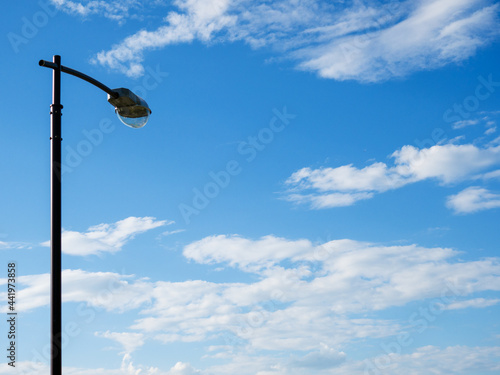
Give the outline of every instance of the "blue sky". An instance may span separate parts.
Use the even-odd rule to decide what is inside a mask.
[[[51,102],[51,70],[39,67],[37,61],[61,54],[63,65],[77,69],[114,88],[127,87],[146,99],[153,112],[148,125],[138,130],[122,126],[100,90],[68,74],[62,77],[63,129],[63,317],[65,374],[254,375],[361,374],[500,374],[500,259],[498,255],[500,207],[500,123],[499,3],[488,0],[353,1],[135,0],[87,1],[43,0],[8,3],[2,17],[2,85],[5,91],[0,142],[2,183],[0,189],[1,311],[6,316],[7,262],[17,262],[18,348],[15,371],[1,360],[0,374],[44,374],[48,373],[50,252],[49,109]]]

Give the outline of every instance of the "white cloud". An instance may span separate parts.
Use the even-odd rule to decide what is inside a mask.
[[[454,261],[459,252],[443,248],[428,249],[413,245],[387,247],[347,240],[332,241],[318,246],[305,242],[299,246],[300,242],[269,236],[256,240],[245,239],[238,236],[213,236],[185,247],[185,256],[202,263],[226,263],[247,272],[256,272],[260,280],[249,283],[216,283],[196,280],[179,283],[157,282],[154,287],[151,306],[141,312],[143,316],[129,328],[142,332],[164,343],[180,342],[201,342],[214,339],[223,340],[231,347],[280,352],[294,351],[313,352],[320,350],[320,342],[330,348],[336,348],[357,339],[392,337],[401,331],[408,322],[398,322],[372,318],[352,318],[349,314],[372,313],[418,301],[431,300],[442,305],[452,303],[474,293],[489,290],[498,291],[500,265],[497,258],[468,262]],[[224,350],[213,355],[223,356]]]
[[[493,134],[497,131],[497,127],[496,126],[492,126],[490,127],[485,131],[485,135],[489,135]]]
[[[460,129],[469,126],[477,125],[479,122],[479,120],[460,120],[462,121],[458,121],[452,124],[452,128],[455,129]]]
[[[140,76],[145,72],[142,63],[144,50],[160,48],[172,44],[191,42],[195,39],[209,41],[214,34],[234,22],[234,18],[226,13],[230,0],[178,0],[173,3],[185,13],[171,12],[165,18],[167,24],[152,32],[142,30],[126,39],[118,45],[113,46],[111,50],[99,52],[93,61],[122,71],[131,76]]]
[[[358,30],[362,35],[348,35],[333,39],[329,44],[308,48],[300,52],[309,58],[300,65],[305,69],[318,71],[321,76],[340,80],[353,79],[364,81],[376,81],[408,74],[414,71],[432,69],[454,62],[466,59],[475,53],[475,50],[486,42],[491,34],[488,28],[494,25],[498,10],[496,6],[488,7],[476,10],[481,1],[425,0],[411,3],[410,10],[402,20],[378,28],[374,31]],[[386,16],[391,16],[392,12],[386,10]]]
[[[459,251],[445,248],[426,248],[415,245],[399,246],[385,246],[344,239],[315,244],[308,240],[292,240],[269,235],[255,240],[233,235],[211,236],[186,246],[183,251],[186,258],[204,264],[226,264],[252,274],[249,282],[211,282],[203,280],[191,280],[182,282],[152,281],[114,273],[90,272],[79,270],[65,270],[63,274],[63,301],[85,303],[88,307],[105,308],[110,314],[128,311],[132,314],[130,326],[121,332],[106,331],[97,335],[119,342],[124,348],[122,368],[106,373],[117,374],[235,374],[329,374],[333,369],[340,374],[363,374],[365,362],[351,360],[345,347],[368,340],[390,342],[401,333],[417,334],[417,328],[409,321],[407,312],[400,318],[385,319],[379,312],[400,306],[414,306],[416,312],[426,306],[442,306],[441,314],[453,314],[453,310],[470,306],[481,308],[491,306],[500,299],[483,300],[474,296],[477,292],[500,292],[500,260],[496,258],[463,261],[458,259]],[[475,359],[471,362],[452,363],[450,368],[457,373],[477,370],[480,363],[483,371],[495,371],[499,354],[498,348],[478,348],[452,347],[444,349],[426,347],[409,354],[390,355],[395,375],[411,369],[416,375],[434,367],[437,374],[447,374],[445,365],[433,363],[439,360],[446,364],[461,355]],[[224,343],[208,352],[219,364],[201,372],[187,363],[179,362],[163,373],[160,369],[133,365],[130,354],[139,349],[149,340],[164,343]],[[19,312],[47,305],[49,301],[49,274],[20,276],[18,294]],[[64,373],[81,375],[88,373],[82,369],[69,369]],[[97,369],[88,372],[100,375],[105,370]]]
[[[492,179],[496,179],[500,178],[500,169],[495,170],[484,174],[480,177],[486,180]]]
[[[396,158],[397,171],[400,175],[412,180],[417,181],[431,178],[435,178],[444,184],[449,184],[462,181],[472,177],[474,174],[482,172],[484,169],[500,164],[500,146],[494,147],[486,147],[482,148],[471,144],[458,145],[450,144],[438,145],[425,149],[420,150],[412,146],[405,146],[400,150],[395,152],[392,156]]]
[[[274,265],[285,259],[309,252],[312,248],[311,241],[305,240],[289,241],[285,239],[272,236],[265,236],[255,242],[238,236],[230,236],[220,235],[216,236],[207,237],[199,241],[194,242],[184,248],[183,254],[186,258],[194,260],[199,263],[207,264],[227,262],[231,266],[237,266],[243,269],[259,269],[268,266]]]
[[[419,149],[413,146],[405,146],[391,155],[394,160],[394,165],[390,166],[384,163],[376,162],[366,167],[360,169],[350,165],[341,166],[336,168],[303,168],[295,172],[287,179],[286,184],[289,188],[284,198],[298,204],[308,203],[312,209],[328,208],[351,205],[360,200],[373,198],[374,194],[400,188],[408,184],[429,179],[437,180],[441,185],[447,185],[483,176],[488,177],[488,173],[481,175],[485,170],[500,165],[500,146],[493,146],[481,147],[471,144],[458,145],[449,143],[442,145],[436,145],[426,149]]]
[[[201,372],[199,371],[194,369],[189,363],[178,362],[170,369],[169,374],[174,375],[192,375],[201,374]]]
[[[160,237],[170,236],[171,235],[181,233],[187,231],[184,229],[179,229],[177,230],[170,231],[166,231],[162,233],[161,233]]]
[[[442,308],[444,310],[453,310],[469,308],[481,308],[493,306],[500,303],[500,299],[492,299],[476,298],[474,299],[454,302],[447,305],[443,305]]]
[[[213,373],[224,375],[237,373],[244,375],[308,375],[312,373],[320,375],[334,374],[339,375],[363,375],[372,374],[395,375],[405,374],[418,375],[428,375],[431,368],[434,375],[458,375],[483,373],[493,375],[497,373],[500,368],[500,347],[483,347],[451,346],[443,348],[432,346],[418,347],[407,354],[396,353],[386,354],[361,360],[347,360],[337,366],[323,370],[297,367],[291,362],[278,358],[244,355],[235,355],[232,363],[224,365],[217,365],[210,368]]]
[[[287,180],[287,184],[292,185],[292,189],[296,188],[300,190],[313,189],[323,192],[334,191],[346,192],[353,191],[376,191],[380,192],[400,187],[408,183],[406,176],[401,174],[396,168],[389,168],[386,164],[378,162],[361,169],[348,165],[335,168],[322,168],[314,170],[308,168],[304,168],[296,172]]]
[[[110,332],[109,330],[105,332],[96,332],[95,335],[99,337],[110,339],[116,341],[123,346],[124,352],[120,353],[125,355],[130,354],[140,347],[144,345],[144,336],[142,333],[124,332]]]
[[[51,0],[52,3],[59,9],[68,13],[85,17],[92,15],[100,15],[118,21],[122,21],[130,16],[129,11],[132,8],[137,7],[137,0],[116,0],[112,1],[92,0],[81,1],[61,0]]]
[[[178,362],[167,371],[163,371],[155,367],[139,365],[134,365],[130,354],[125,354],[122,361],[120,368],[113,369],[107,368],[78,368],[63,366],[63,373],[70,375],[156,375],[200,375],[203,373],[194,368],[188,363]],[[44,375],[51,372],[48,365],[38,362],[21,361],[23,362],[16,362],[16,370],[22,373],[28,373],[31,375]],[[0,374],[8,375],[12,373],[12,367],[9,367],[5,362],[0,365]]]
[[[455,195],[449,196],[447,200],[447,206],[457,213],[464,214],[477,212],[483,210],[498,208],[500,207],[500,194],[493,193],[484,188],[474,186],[466,189]]]
[[[457,121],[452,124],[452,128],[456,130],[461,129],[472,126],[481,125],[485,126],[486,129],[484,135],[490,135],[496,132],[496,118],[498,114],[494,111],[485,112],[485,111],[480,112],[478,117],[462,120]]]
[[[8,242],[0,241],[0,250],[3,249],[32,249],[32,245],[27,243],[21,242]]]
[[[167,221],[158,221],[152,217],[129,217],[115,223],[109,224],[101,224],[88,228],[87,232],[83,233],[72,231],[63,231],[62,236],[62,251],[66,254],[81,256],[94,255],[106,252],[113,253],[121,250],[124,245],[135,237],[135,235],[169,224]],[[45,246],[50,246],[50,242],[48,241],[41,244]]]
[[[397,353],[383,354],[362,360],[346,360],[335,365],[333,358],[330,363],[331,367],[319,368],[302,367],[301,359],[306,361],[315,355],[306,356],[302,358],[286,358],[254,354],[253,355],[238,353],[232,354],[232,362],[213,365],[205,370],[196,370],[189,363],[178,362],[166,372],[157,368],[142,366],[134,366],[130,356],[125,356],[120,369],[63,368],[64,373],[70,375],[135,375],[139,374],[150,375],[209,375],[213,374],[228,375],[240,374],[245,375],[309,375],[313,373],[319,375],[328,375],[333,373],[337,375],[362,375],[373,374],[396,375],[406,374],[417,375],[428,375],[431,368],[433,375],[456,375],[473,374],[496,375],[500,369],[500,347],[490,346],[477,347],[467,346],[450,346],[442,348],[434,346],[426,346],[417,348],[406,354]],[[48,373],[49,369],[47,365],[31,362],[18,362],[16,368],[20,371],[28,371],[32,375],[42,375]],[[8,375],[13,371],[3,362],[0,366],[0,374]],[[325,349],[322,357],[320,351],[317,355],[325,364]],[[330,357],[336,356],[333,352],[326,355],[328,361]]]
[[[346,353],[340,352],[325,345],[323,345],[319,351],[312,352],[306,355],[301,358],[296,358],[290,361],[289,366],[293,368],[297,368],[302,369],[302,368],[309,369],[312,371],[325,370],[333,367],[337,367],[346,360]]]
[[[466,262],[452,262],[459,252],[444,248],[427,249],[413,245],[384,247],[350,240],[338,240],[316,245],[307,240],[294,241],[269,235],[256,241],[237,236],[213,236],[186,246],[185,256],[200,263],[226,263],[239,269],[259,275],[259,280],[251,283],[216,283],[199,280],[180,282],[150,281],[141,279],[133,281],[133,276],[110,273],[67,270],[63,272],[63,302],[81,302],[110,311],[127,311],[141,307],[145,316],[134,324],[133,329],[166,334],[158,339],[175,342],[181,335],[201,339],[211,332],[238,329],[238,321],[266,315],[266,321],[278,321],[288,314],[313,313],[318,316],[318,321],[333,319],[331,324],[335,325],[338,318],[330,316],[332,311],[340,314],[382,310],[392,306],[401,306],[412,301],[438,297],[444,292],[457,296],[488,290],[498,290],[500,266],[497,259],[488,259]],[[19,309],[23,311],[49,305],[49,274],[25,276],[19,277]]]
[[[352,205],[358,201],[372,198],[374,194],[366,192],[360,193],[331,193],[319,195],[309,194],[290,194],[284,199],[299,204],[310,204],[311,209],[319,209],[339,207],[343,207]]]
[[[415,71],[433,69],[452,63],[460,62],[474,55],[477,49],[487,44],[498,35],[497,24],[499,7],[490,1],[474,0],[422,0],[377,4],[358,2],[338,4],[317,0],[304,0],[267,2],[244,0],[175,0],[174,4],[178,10],[169,12],[165,18],[165,24],[152,31],[142,30],[128,37],[108,50],[99,52],[93,61],[122,71],[130,76],[141,76],[145,70],[142,65],[146,51],[165,47],[172,44],[187,43],[197,40],[207,43],[243,41],[255,48],[269,47],[297,62],[299,68],[317,72],[322,77],[340,80],[378,81],[406,75]]]
[[[81,270],[63,270],[62,274],[63,290],[63,302],[82,302],[94,307],[111,311],[122,311],[136,308],[150,301],[151,285],[144,280],[137,280],[131,284],[127,279],[132,279],[133,275],[122,275],[110,272],[89,272]],[[50,274],[41,274],[39,275],[18,276],[17,281],[18,288],[16,307],[17,311],[29,311],[39,307],[49,305],[50,299]]]

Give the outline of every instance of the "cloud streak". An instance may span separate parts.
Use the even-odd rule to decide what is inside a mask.
[[[121,354],[125,355],[130,354],[140,347],[144,345],[144,335],[140,333],[126,332],[110,332],[109,330],[105,332],[96,332],[95,335],[101,337],[113,340],[117,342],[122,346],[124,350]]]
[[[350,79],[371,82],[407,75],[415,71],[435,69],[448,64],[465,60],[474,54],[477,48],[485,44],[494,35],[486,27],[494,25],[498,10],[496,5],[488,7],[480,7],[481,1],[425,0],[412,3],[407,12],[402,18],[388,25],[380,25],[365,29],[357,29],[355,33],[332,38],[328,44],[317,47],[307,47],[298,53],[308,58],[299,65],[305,69],[316,71],[323,77],[341,80]],[[391,18],[401,15],[397,10],[387,10],[381,15]]]
[[[20,242],[8,242],[0,241],[0,250],[5,249],[32,249],[32,245],[28,243]]]
[[[427,0],[396,2],[391,1],[384,4],[353,2],[347,5],[318,0],[280,1],[268,2],[244,0],[177,0],[172,3],[178,8],[167,14],[162,25],[153,31],[142,30],[126,38],[108,50],[99,52],[92,61],[136,77],[144,73],[143,62],[147,51],[164,48],[172,44],[189,43],[195,40],[207,43],[243,41],[254,48],[267,48],[294,62],[298,68],[318,73],[321,77],[342,80],[352,79],[364,82],[374,82],[404,76],[416,71],[435,69],[451,63],[461,62],[474,55],[477,49],[483,47],[496,38],[499,6],[490,1],[474,0]]]
[[[101,15],[105,17],[119,22],[123,21],[130,16],[129,10],[132,8],[136,8],[138,4],[136,0],[122,0],[106,1],[98,0],[82,1],[60,0],[51,0],[52,3],[59,9],[70,14],[86,17],[93,15]]]
[[[62,298],[65,303],[75,302],[79,303],[83,302],[90,306],[109,311],[124,311],[136,308],[148,302],[150,297],[151,285],[142,279],[129,282],[133,275],[122,275],[110,272],[89,272],[78,269],[73,270],[67,269],[62,271],[62,278],[64,286]],[[17,285],[19,286],[16,310],[24,312],[33,310],[37,308],[50,305],[50,274],[45,274],[21,276],[17,277]],[[2,306],[2,311],[7,312],[7,306]],[[6,283],[7,279],[2,279],[0,283]]]
[[[490,176],[486,171],[500,165],[500,147],[493,145],[482,147],[471,144],[458,145],[452,144],[443,144],[424,149],[419,149],[413,146],[405,146],[394,152],[390,157],[395,160],[393,166],[380,162],[376,162],[364,168],[358,168],[351,165],[347,165],[334,168],[303,168],[295,172],[284,182],[288,188],[285,199],[298,204],[309,204],[312,209],[321,209],[353,205],[357,201],[373,198],[375,194],[401,188],[406,185],[426,180],[435,180],[441,185],[449,185],[473,179]],[[449,198],[448,206],[460,212],[472,212],[477,210],[495,207],[498,197],[483,190],[472,189],[463,192],[459,195]]]
[[[62,234],[62,249],[63,253],[71,255],[80,256],[96,255],[104,253],[114,253],[120,251],[125,244],[131,240],[137,235],[145,232],[172,223],[167,221],[158,221],[152,217],[130,217],[108,225],[105,223],[90,227],[86,232],[80,232],[64,230]],[[50,240],[41,244],[44,246],[50,246]]]

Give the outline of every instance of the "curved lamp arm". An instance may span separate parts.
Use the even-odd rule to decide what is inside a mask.
[[[115,107],[115,111],[122,122],[126,125],[135,128],[139,128],[145,125],[149,118],[149,116],[152,112],[146,102],[141,98],[129,90],[124,88],[115,89],[111,89],[107,86],[93,78],[76,70],[45,60],[40,60],[38,65],[45,67],[55,69],[59,69],[63,72],[77,77],[88,82],[104,91],[108,94],[108,102]]]
[[[75,76],[84,80],[90,83],[104,91],[109,95],[113,97],[118,97],[118,94],[102,83],[89,76],[85,74],[70,68],[61,65],[60,67],[62,72]],[[57,64],[44,60],[40,60],[38,65],[54,69],[58,68]]]

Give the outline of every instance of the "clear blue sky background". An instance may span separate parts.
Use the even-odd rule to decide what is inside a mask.
[[[2,105],[0,225],[2,348],[7,347],[7,263],[17,262],[17,344],[16,370],[1,361],[0,374],[48,374],[50,249],[49,111],[52,73],[37,62],[61,54],[63,65],[77,69],[114,88],[128,87],[148,101],[153,113],[147,126],[137,130],[123,126],[112,112],[105,93],[73,76],[63,75],[63,276],[64,374],[159,374],[163,375],[218,374],[429,374],[500,374],[500,264],[499,260],[500,148],[498,125],[500,120],[499,3],[491,0],[324,1],[316,0],[280,1],[185,0],[167,1],[89,1],[45,0],[7,3],[2,16]]]

